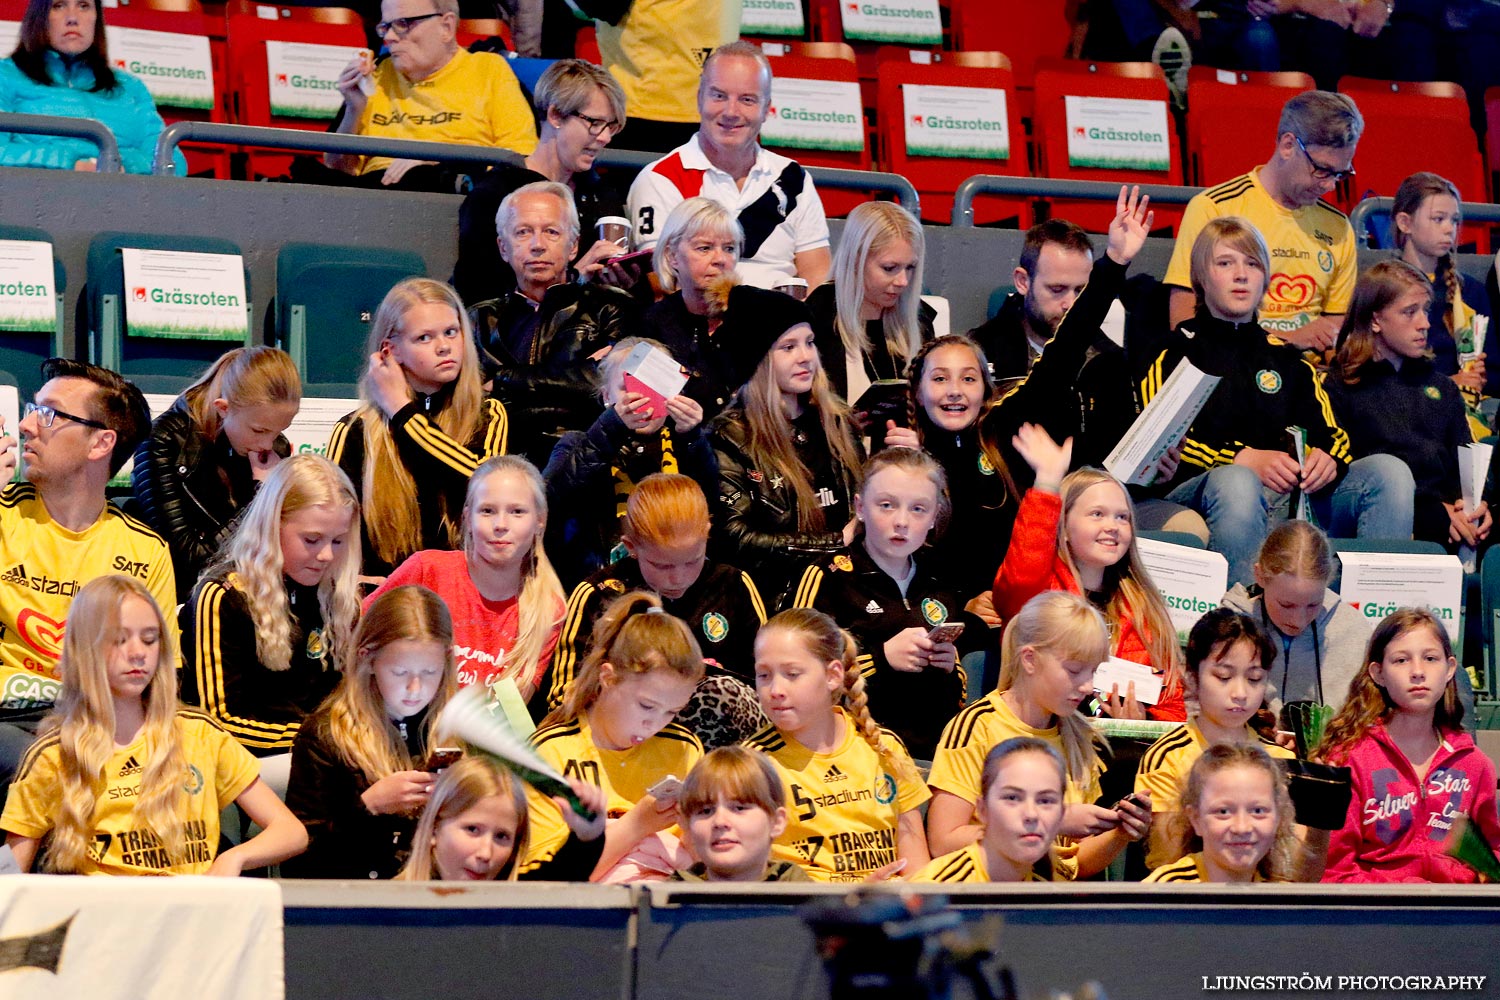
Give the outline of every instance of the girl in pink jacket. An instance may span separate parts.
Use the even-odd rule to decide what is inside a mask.
[[[1493,850],[1500,842],[1495,768],[1462,727],[1462,713],[1454,680],[1457,667],[1445,629],[1430,611],[1407,608],[1392,613],[1377,626],[1370,643],[1366,668],[1355,677],[1345,704],[1329,726],[1317,755],[1322,760],[1353,769],[1353,795],[1343,828],[1332,833],[1324,882],[1475,882],[1475,872],[1444,854],[1443,848],[1457,816],[1467,814]]]

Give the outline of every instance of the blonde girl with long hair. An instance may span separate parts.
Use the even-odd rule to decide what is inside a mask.
[[[301,722],[332,692],[350,659],[352,638],[359,618],[357,532],[359,505],[347,476],[328,460],[313,454],[299,454],[279,464],[240,519],[235,530],[180,613],[184,653],[184,700],[200,706],[257,757],[288,753]]]
[[[353,662],[334,692],[307,720],[294,739],[286,803],[309,830],[308,852],[283,867],[285,876],[319,878],[392,878],[400,868],[419,811],[426,805],[441,757],[432,755],[442,744],[437,724],[444,707],[456,690],[453,621],[441,597],[424,587],[411,585],[393,588],[372,600],[353,637]]]
[[[377,310],[365,345],[369,363],[359,382],[361,406],[340,420],[330,438],[327,456],[347,473],[365,507],[361,532],[363,573],[381,578],[412,553],[422,549],[456,549],[461,544],[460,514],[468,481],[483,460],[507,450],[508,419],[504,404],[485,396],[477,350],[463,303],[448,285],[425,278],[407,278],[392,288]]]
[[[1057,873],[1063,878],[1084,878],[1101,872],[1129,843],[1146,837],[1151,819],[1150,793],[1138,793],[1140,801],[1122,800],[1111,809],[1093,804],[1101,794],[1100,778],[1105,768],[1099,752],[1107,746],[1077,709],[1093,691],[1093,674],[1108,653],[1109,637],[1103,617],[1083,596],[1063,591],[1048,591],[1031,598],[1004,627],[1000,679],[995,690],[957,715],[944,729],[928,780],[934,795],[927,814],[928,836],[935,852],[949,853],[976,841],[981,833],[974,811],[982,793],[982,765],[990,748],[1015,735],[1040,738],[1059,752],[1066,766],[1065,813],[1055,857]]]
[[[1084,595],[1101,610],[1112,630],[1111,655],[1149,666],[1164,684],[1158,700],[1144,709],[1135,697],[1134,686],[1104,693],[1100,708],[1112,717],[1185,722],[1180,646],[1165,603],[1145,568],[1136,546],[1135,508],[1123,484],[1103,470],[1087,468],[1070,473],[1072,438],[1058,446],[1041,427],[1024,423],[1012,443],[1035,472],[1034,484],[1023,496],[1004,561],[997,572],[994,585],[994,609],[1003,619],[1012,617],[1036,594],[1053,589]]]
[[[533,696],[553,655],[565,614],[565,594],[544,548],[543,537],[548,520],[548,505],[541,476],[528,460],[518,456],[496,456],[483,462],[469,481],[461,516],[462,534],[461,551],[423,550],[404,560],[365,604],[394,587],[417,583],[438,593],[452,613],[459,686],[480,684],[491,687],[505,680],[513,682],[524,699]]]
[[[924,866],[930,859],[919,808],[931,797],[904,745],[894,733],[879,726],[870,715],[857,643],[824,612],[796,607],[774,616],[761,630],[756,639],[756,688],[771,725],[748,743],[776,763],[794,812],[772,851],[775,860],[799,863],[816,882],[880,881]]]
[[[690,731],[674,723],[675,716],[688,704],[705,672],[702,650],[687,624],[662,609],[660,597],[636,590],[620,596],[594,625],[590,654],[567,687],[560,706],[547,715],[530,739],[538,754],[570,778],[579,778],[604,790],[612,821],[606,831],[604,848],[593,874],[598,880],[630,854],[641,857],[644,840],[675,825],[676,791],[662,791],[660,799],[648,792],[669,775],[680,780],[703,755],[701,743]],[[556,804],[531,791],[529,795],[533,836],[522,865],[523,874],[556,857],[566,839],[567,828]],[[668,854],[658,877],[665,877],[679,865],[671,864],[672,843],[661,844]]]
[[[261,346],[228,350],[176,399],[171,408],[154,420],[149,437],[136,449],[131,484],[147,521],[169,545],[181,602],[186,600],[201,573],[231,529],[232,523],[276,464],[291,453],[284,433],[300,410],[301,381],[292,358],[276,348]]]
[[[551,800],[566,818],[569,832],[565,844],[549,862],[523,871],[519,862],[526,853],[531,839],[527,791],[519,779],[486,757],[465,757],[442,772],[411,837],[410,858],[395,878],[404,881],[586,881],[601,851],[606,820],[605,796],[600,788],[573,777],[568,779],[575,793],[594,815],[592,820],[582,820],[561,797]]]
[[[22,872],[32,870],[45,837],[48,845],[40,866],[47,872],[82,874],[203,874],[232,876],[283,860],[303,849],[307,836],[300,823],[258,776],[257,762],[205,713],[181,706],[177,697],[177,663],[172,631],[148,590],[131,576],[109,575],[88,582],[74,598],[59,667],[62,686],[55,711],[21,761],[0,822]],[[258,835],[218,855],[220,812],[233,801],[263,829]]]

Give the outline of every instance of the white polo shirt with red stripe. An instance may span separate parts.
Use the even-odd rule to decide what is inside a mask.
[[[737,268],[745,283],[769,289],[796,275],[794,254],[829,246],[829,232],[824,209],[811,180],[793,160],[758,146],[756,161],[741,189],[730,174],[710,164],[695,135],[686,143],[642,170],[629,191],[628,208],[635,227],[637,249],[653,249],[668,214],[685,199],[701,195],[719,202],[737,215],[746,231],[746,250]]]

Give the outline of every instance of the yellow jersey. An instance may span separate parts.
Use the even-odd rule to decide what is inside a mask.
[[[135,821],[134,806],[151,752],[143,731],[129,746],[116,749],[105,766],[89,853],[80,874],[130,875],[205,874],[211,866],[219,847],[220,813],[259,778],[257,760],[201,710],[184,708],[178,710],[176,728],[188,765],[183,784],[180,817],[185,829],[184,856],[174,865],[153,831]],[[31,838],[41,838],[53,829],[63,796],[60,739],[55,731],[34,743],[22,758],[0,819],[0,829]]]
[[[1167,813],[1180,811],[1180,795],[1193,764],[1210,745],[1195,721],[1190,721],[1163,735],[1143,754],[1135,780],[1134,790],[1150,790],[1153,813]],[[1256,744],[1273,758],[1293,759],[1295,753],[1264,738],[1246,725],[1244,742]]]
[[[991,881],[987,868],[986,853],[982,845],[975,843],[951,853],[933,859],[907,881],[915,883],[923,882],[940,883],[982,883]],[[1047,882],[1034,870],[1028,870],[1022,881]]]
[[[177,599],[175,577],[166,542],[150,528],[107,503],[99,519],[81,532],[73,532],[54,521],[33,484],[16,482],[0,492],[0,710],[17,710],[51,705],[60,691],[57,669],[68,610],[79,589],[94,578],[118,572],[143,581],[175,634]]]
[[[545,726],[532,733],[531,744],[539,755],[566,777],[574,777],[598,786],[606,793],[608,817],[617,818],[630,810],[657,781],[671,774],[683,779],[704,753],[698,738],[685,728],[671,724],[643,743],[626,750],[605,749],[596,745],[586,716],[572,721]],[[528,843],[519,868],[524,873],[551,859],[568,838],[570,832],[555,804],[527,785],[529,816]]]
[[[772,846],[772,858],[801,865],[816,882],[860,882],[871,872],[898,859],[898,817],[930,800],[930,792],[918,781],[898,779],[873,747],[859,734],[853,724],[843,718],[844,739],[832,753],[815,753],[792,737],[768,726],[747,743],[772,759],[782,777],[789,813],[788,827]],[[905,748],[892,732],[881,729],[882,740],[917,773]]]
[[[1287,209],[1272,198],[1260,181],[1261,167],[1198,193],[1187,204],[1163,283],[1190,289],[1191,248],[1203,226],[1212,218],[1238,215],[1254,225],[1263,237],[1270,254],[1271,271],[1259,315],[1260,325],[1271,334],[1295,330],[1326,314],[1339,315],[1348,311],[1357,275],[1356,240],[1347,216],[1323,200],[1299,209]]]
[[[687,123],[699,121],[696,97],[703,62],[714,49],[739,38],[742,0],[635,0],[617,24],[595,21],[596,36],[603,65],[620,84],[626,95],[629,117],[659,121]]]
[[[1156,867],[1142,882],[1199,883],[1206,883],[1211,881],[1201,852],[1196,852],[1169,864]],[[1253,877],[1253,882],[1264,882],[1264,878],[1257,872]]]

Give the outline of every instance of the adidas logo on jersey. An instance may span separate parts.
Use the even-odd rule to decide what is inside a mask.
[[[25,587],[29,587],[29,580],[23,563],[18,565],[3,574],[0,574],[0,583],[12,583]]]
[[[143,769],[134,755],[131,755],[124,764],[118,774],[119,778],[142,773]]]
[[[844,781],[849,777],[835,765],[829,768],[824,774],[823,779],[826,782]]]
[[[873,599],[866,605],[865,609],[866,613],[873,614],[883,613],[883,608]]]

